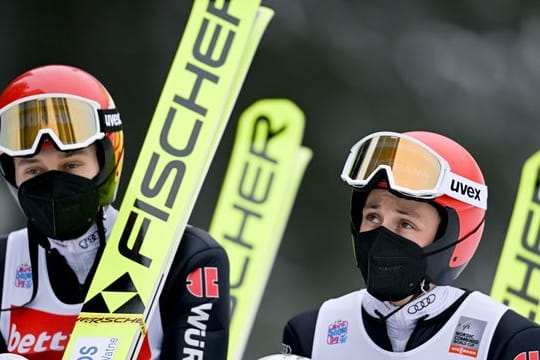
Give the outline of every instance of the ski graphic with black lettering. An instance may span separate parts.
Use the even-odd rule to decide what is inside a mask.
[[[136,359],[146,332],[146,326],[151,318],[174,254],[179,244],[206,175],[260,40],[273,14],[271,9],[260,6],[260,0],[245,0],[223,1],[195,0],[190,16],[166,80],[120,208],[119,213],[65,352],[63,359]]]
[[[507,304],[523,316],[540,323],[540,178],[540,150],[527,159],[523,166],[518,191],[505,240],[499,260],[490,295],[497,300]]]

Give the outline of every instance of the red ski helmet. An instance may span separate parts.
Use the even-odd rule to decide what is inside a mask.
[[[351,231],[359,231],[359,222],[366,199],[370,190],[377,187],[385,188],[397,195],[405,198],[432,203],[441,215],[442,219],[434,243],[422,249],[427,255],[427,275],[430,281],[439,285],[451,284],[459,275],[472,258],[479,244],[483,232],[487,200],[487,190],[482,173],[477,163],[470,153],[458,143],[440,134],[424,131],[414,131],[402,133],[381,132],[373,134],[359,141],[352,149],[341,176],[353,189],[351,203]],[[402,166],[412,156],[410,147],[420,147],[427,152],[418,157],[412,165]],[[370,164],[371,170],[362,169],[364,176],[358,175],[358,166],[365,166],[366,158],[372,156],[374,152],[378,152],[379,160]],[[371,149],[366,150],[371,140],[381,138],[392,139],[381,147],[380,142],[376,150],[372,143]],[[396,144],[410,143],[402,148],[403,157],[399,157]],[[429,174],[441,173],[439,178],[431,180]],[[401,176],[391,173],[407,173]]]
[[[61,150],[76,150],[96,143],[100,170],[94,180],[99,190],[101,206],[109,204],[114,200],[122,167],[124,143],[121,121],[112,97],[102,83],[93,76],[79,68],[63,65],[47,65],[32,69],[22,74],[10,82],[0,95],[0,161],[2,175],[15,195],[17,191],[14,173],[13,156],[30,156],[36,154],[44,142],[48,141]]]

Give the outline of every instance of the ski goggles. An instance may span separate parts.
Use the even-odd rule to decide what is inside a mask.
[[[404,134],[389,132],[377,132],[362,139],[352,147],[341,174],[341,178],[353,188],[361,189],[369,186],[382,169],[385,173],[390,189],[409,197],[421,199],[433,199],[442,195],[447,195],[453,198],[483,209],[487,209],[487,187],[483,184],[477,183],[452,172],[447,161],[433,150],[421,142]]]
[[[10,156],[25,156],[35,154],[42,138],[45,134],[53,140],[60,150],[66,151],[78,149],[88,146],[97,140],[102,139],[107,131],[116,131],[121,129],[121,122],[118,112],[114,109],[100,110],[98,103],[81,97],[63,94],[41,94],[21,99],[0,109],[0,151]]]

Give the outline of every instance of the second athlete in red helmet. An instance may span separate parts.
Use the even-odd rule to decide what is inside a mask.
[[[365,288],[326,301],[319,307],[293,317],[286,325],[283,335],[283,352],[316,359],[336,359],[345,360],[363,358],[372,360],[393,358],[408,359],[454,358],[499,359],[517,359],[520,354],[540,352],[540,327],[517,313],[480,292],[451,286],[454,281],[472,258],[479,245],[485,223],[487,204],[487,189],[480,167],[469,152],[452,139],[434,132],[416,131],[401,133],[384,131],[371,134],[361,139],[351,148],[340,176],[352,189],[350,218],[354,253]]]

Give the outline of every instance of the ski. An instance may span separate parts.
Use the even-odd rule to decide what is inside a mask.
[[[63,359],[136,359],[141,347],[148,323],[152,316],[167,274],[200,190],[257,47],[273,14],[271,9],[260,6],[260,0],[237,0],[231,1],[195,0],[179,46],[175,55],[120,208],[119,213],[66,349]]]
[[[508,305],[522,315],[540,324],[540,150],[527,159],[523,166],[518,190],[512,214],[491,290],[492,297]]]
[[[301,146],[304,128],[304,114],[292,101],[285,99],[264,99],[255,103],[243,112],[239,120],[234,144],[229,164],[211,223],[209,232],[227,251],[230,261],[231,301],[232,313],[228,356],[228,360],[241,360],[283,235],[303,175],[312,155],[311,149]]]

